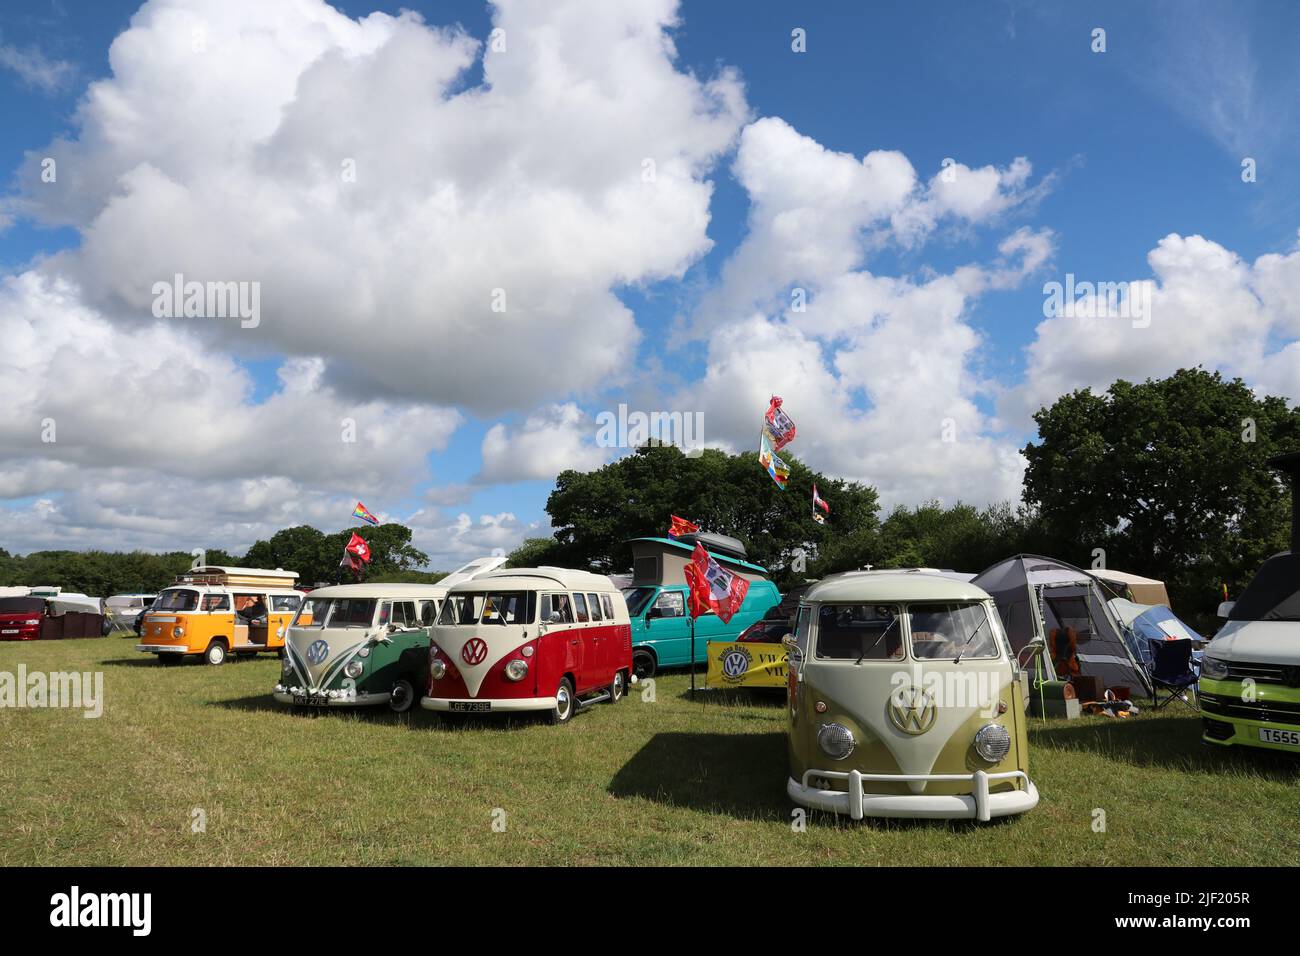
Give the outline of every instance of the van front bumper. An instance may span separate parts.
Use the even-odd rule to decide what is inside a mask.
[[[810,770],[804,773],[801,782],[788,778],[787,793],[795,802],[808,807],[848,815],[857,821],[865,817],[960,819],[989,820],[993,818],[1021,813],[1031,809],[1039,802],[1038,790],[1022,770],[993,773],[977,771],[971,774],[864,774],[858,771],[832,771]],[[969,782],[972,788],[972,794],[874,794],[865,791],[864,782]],[[848,791],[824,790],[809,785],[810,778],[847,780]],[[990,782],[1017,779],[1022,783],[1021,789],[1002,792],[990,792]]]
[[[490,713],[501,712],[546,711],[556,708],[556,697],[518,698],[450,699],[425,696],[421,700],[421,707],[427,710],[443,712],[477,712]]]
[[[192,653],[188,647],[184,645],[139,644],[136,644],[135,650],[141,652],[160,654],[166,653],[173,654],[185,654]]]

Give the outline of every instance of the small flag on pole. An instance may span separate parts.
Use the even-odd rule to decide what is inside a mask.
[[[764,428],[768,432],[774,451],[779,451],[796,438],[796,427],[794,423],[782,407],[783,400],[777,396],[771,396],[769,407],[764,418]]]
[[[765,426],[760,439],[759,461],[782,491],[788,483],[790,472],[789,466],[776,454]]]
[[[353,513],[353,517],[360,518],[376,526],[380,523],[376,516],[371,513],[359,500]]]
[[[696,533],[700,530],[698,526],[687,520],[674,515],[670,515],[671,523],[667,534],[671,538],[677,538],[686,534]]]
[[[353,531],[350,541],[345,547],[344,554],[339,566],[350,570],[355,576],[360,577],[372,559],[372,552],[367,542]]]
[[[824,524],[828,515],[830,510],[827,502],[819,496],[815,482],[812,490],[813,520],[820,524]],[[819,507],[825,514],[819,514],[817,510]]]

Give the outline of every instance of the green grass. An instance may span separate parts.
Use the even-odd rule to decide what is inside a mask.
[[[1225,752],[1200,745],[1197,720],[1184,710],[1126,720],[1035,721],[1031,727],[1031,773],[1041,792],[1040,806],[1022,817],[990,824],[915,822],[855,823],[812,812],[805,832],[793,833],[785,783],[784,711],[780,698],[687,699],[688,676],[671,675],[657,681],[657,702],[643,702],[636,690],[618,706],[597,705],[563,728],[497,717],[445,725],[422,710],[399,718],[383,710],[295,714],[269,700],[280,666],[272,657],[213,668],[191,663],[166,668],[133,651],[130,639],[0,644],[0,671],[103,671],[106,702],[102,718],[86,720],[79,711],[0,709],[0,865],[411,864],[1051,864],[1295,864],[1300,862],[1300,760],[1257,752]],[[207,832],[191,833],[192,809],[206,810]],[[507,812],[505,833],[491,829],[494,807]],[[1094,807],[1106,812],[1106,833],[1093,832]]]

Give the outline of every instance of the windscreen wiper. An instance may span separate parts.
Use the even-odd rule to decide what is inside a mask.
[[[970,643],[988,621],[987,612],[984,619],[980,624],[968,637],[960,649],[958,654],[954,660],[954,664],[960,663],[961,659]]]
[[[855,665],[859,665],[869,652],[875,649],[875,648],[899,619],[897,615],[874,641],[870,647],[866,648],[855,662]]]

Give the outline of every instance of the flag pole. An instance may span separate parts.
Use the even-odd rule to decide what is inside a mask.
[[[695,677],[696,660],[695,653],[695,625],[696,619],[694,615],[690,615],[690,665],[691,683],[690,692],[691,698],[693,701],[696,690]]]

